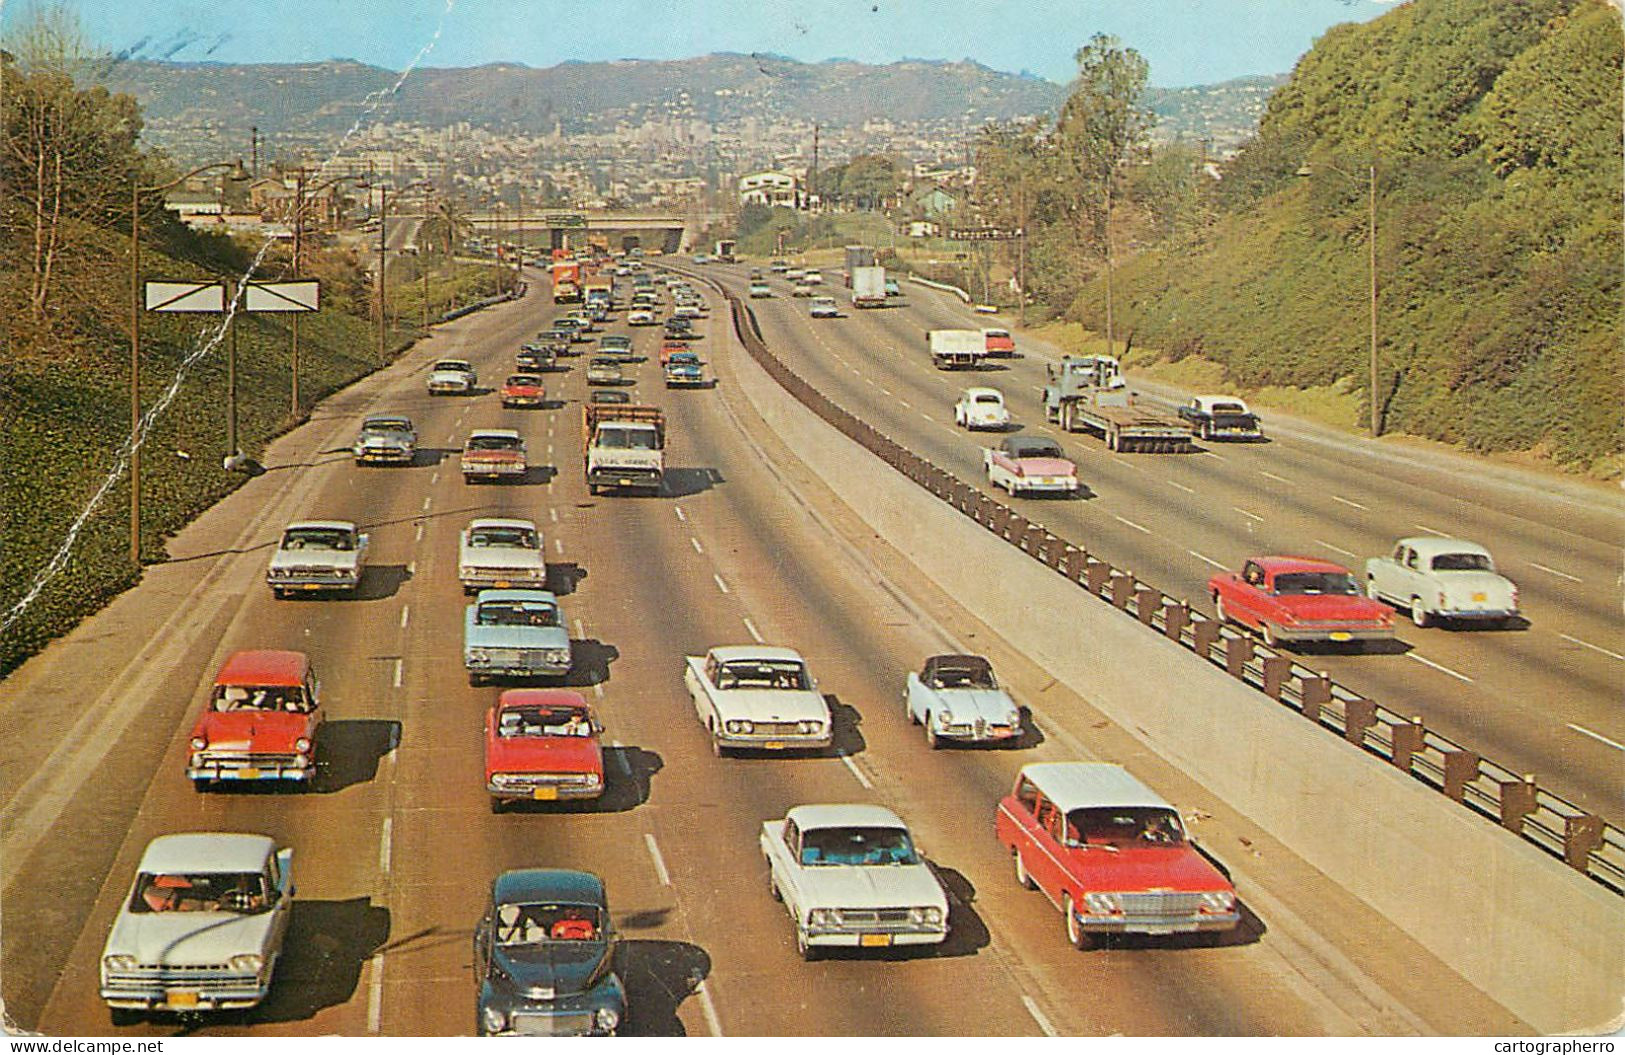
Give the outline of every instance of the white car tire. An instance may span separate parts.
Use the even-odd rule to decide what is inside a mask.
[[[1070,894],[1065,894],[1063,898],[1063,911],[1066,937],[1069,944],[1076,950],[1083,951],[1088,949],[1090,944],[1088,935],[1077,922],[1072,898]]]
[[[1419,597],[1413,596],[1410,600],[1410,611],[1413,624],[1418,628],[1428,628],[1433,624],[1434,618],[1432,614],[1423,604]]]
[[[1019,849],[1013,851],[1015,875],[1019,887],[1025,890],[1035,889],[1036,885],[1026,867]]]

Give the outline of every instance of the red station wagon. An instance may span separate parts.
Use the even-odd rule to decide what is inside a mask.
[[[1093,934],[1128,933],[1156,935],[1233,929],[1240,920],[1233,885],[1188,841],[1177,811],[1121,767],[1108,763],[1031,763],[1020,771],[1012,794],[1001,800],[996,813],[996,837],[1014,858],[1017,881],[1024,887],[1040,889],[1064,914],[1066,939],[1077,949],[1087,948]]]
[[[584,698],[578,692],[555,689],[512,689],[505,691],[487,713],[485,724],[485,778],[493,812],[499,812],[508,802],[596,799],[605,791],[605,777],[599,725]]]
[[[1386,639],[1394,637],[1393,610],[1365,596],[1363,588],[1348,569],[1331,562],[1305,557],[1271,556],[1248,559],[1240,573],[1218,573],[1208,581],[1218,618],[1260,631],[1267,645],[1274,647],[1283,642],[1343,642]]]
[[[319,703],[318,684],[307,656],[300,651],[250,650],[232,654],[219,671],[208,706],[195,723],[191,736],[187,775],[201,791],[218,781],[285,780],[307,782],[314,778],[318,733],[324,717]]]

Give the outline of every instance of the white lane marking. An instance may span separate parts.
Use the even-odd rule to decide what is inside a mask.
[[[581,619],[578,617],[574,619],[574,626],[576,633],[577,640],[584,640],[585,636],[584,627]]]
[[[1044,388],[1040,386],[1035,385],[1031,387],[1033,391],[1041,395],[1044,393]]]
[[[1265,477],[1285,484],[1292,484],[1293,481],[1275,474],[1268,471],[1260,470],[1260,474]]]
[[[872,386],[879,387],[872,379],[865,377],[865,381]]]
[[[1256,514],[1242,508],[1233,506],[1233,510],[1249,518],[1259,522],[1264,522],[1264,518]]]
[[[1586,728],[1569,722],[1567,728],[1603,743],[1620,751],[1625,751],[1625,745],[1611,739]]]
[[[1369,508],[1364,505],[1337,495],[1328,496],[1334,501],[1363,511]]]
[[[398,689],[402,687],[403,681],[403,674],[404,660],[398,657],[394,662],[392,683],[394,688]]]
[[[695,991],[700,998],[702,1011],[706,1019],[708,1027],[715,1038],[724,1036],[718,1015],[704,979],[697,983]]]
[[[882,386],[881,385],[880,391],[884,394],[890,396],[893,394],[890,390]]]
[[[899,399],[898,402],[899,406],[905,409],[913,409],[911,405],[906,401]]]
[[[672,886],[669,873],[653,834],[645,833],[644,838],[648,852],[652,860],[657,874],[662,885]]]
[[[713,578],[720,591],[724,594],[729,594],[730,590],[725,582],[719,574],[714,573]]]
[[[936,422],[936,420],[933,416],[923,411],[919,412],[921,417],[928,421]]]
[[[1223,461],[1228,459],[1211,451],[1203,451],[1199,454]]]
[[[674,511],[679,521],[686,522],[686,515],[680,506],[674,506]]]
[[[456,432],[447,435],[447,442],[450,443],[454,442],[456,437]]]
[[[1536,562],[1529,562],[1532,567],[1572,582],[1578,583],[1583,581],[1582,579],[1569,574]]]
[[[760,644],[765,643],[765,640],[749,617],[744,617],[742,621],[744,625],[756,643]]]
[[[1474,679],[1424,657],[1414,652],[1405,653],[1410,658],[1442,673],[1467,683],[1472,683]]]
[[[379,1034],[381,1029],[381,1006],[384,960],[384,953],[378,952],[371,959],[367,1021],[368,1033]]]
[[[431,485],[436,484],[438,481],[441,472],[437,469],[432,473],[431,478]]]
[[[1564,633],[1558,633],[1559,637],[1572,643],[1598,652],[1615,659],[1625,661],[1625,655],[1610,650]]]
[[[602,684],[595,682],[592,687],[595,697],[600,700],[604,699],[604,694]]]
[[[1438,536],[1445,537],[1449,537],[1447,533],[1420,523],[1413,524],[1413,526],[1424,532]]]
[[[400,619],[400,628],[404,630],[408,626],[410,615],[410,605],[406,604],[402,607]]]
[[[1220,570],[1226,570],[1226,566],[1194,550],[1187,550],[1188,554]]]
[[[1315,539],[1316,544],[1340,554],[1351,558],[1355,558],[1357,554],[1332,544],[1323,540]]]
[[[555,537],[554,541],[556,554],[563,556],[564,551],[562,541],[561,539]]]
[[[417,524],[415,534],[415,542],[422,542],[425,527],[421,522]]]
[[[691,544],[696,552],[703,555],[704,551],[701,545],[697,539],[691,536],[690,539]]]
[[[414,576],[416,572],[415,559],[412,559],[407,566],[407,572],[409,577]]]
[[[422,508],[423,511],[427,511],[431,508],[432,502],[432,496],[426,496],[423,501]]]
[[[1149,529],[1137,523],[1114,514],[1113,518],[1119,522],[1131,528],[1147,534],[1153,534]]]
[[[843,754],[840,757],[841,761],[863,787],[872,790],[873,784],[869,779],[856,765],[849,756]]]
[[[555,507],[549,507],[549,514],[551,522],[556,523],[560,522],[557,510]]]
[[[387,873],[390,868],[392,848],[392,817],[386,816],[382,822],[378,862],[380,872]]]
[[[618,740],[612,740],[612,746],[616,749],[619,766],[627,777],[632,777],[633,771],[630,762],[626,755],[625,748],[622,742]]]
[[[1171,479],[1165,481],[1172,486],[1187,493],[1194,494],[1196,489],[1187,486]]]
[[[1046,1037],[1056,1038],[1059,1034],[1031,997],[1024,994],[1020,997],[1023,1004]]]

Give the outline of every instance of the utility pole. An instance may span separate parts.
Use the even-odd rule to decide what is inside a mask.
[[[378,365],[383,365],[386,360],[387,326],[386,270],[387,210],[387,191],[380,187],[379,225],[378,286],[378,345],[377,349]]]
[[[234,458],[239,454],[237,396],[237,330],[236,319],[240,306],[237,301],[242,289],[235,283],[227,283],[229,315],[227,321],[228,334],[227,425],[227,438],[228,458]]]
[[[297,280],[301,273],[302,241],[305,201],[306,170],[302,164],[297,171],[291,278]],[[291,354],[290,413],[296,420],[300,413],[300,371],[299,314],[295,312],[290,320]]]
[[[251,126],[251,172],[253,177],[257,178],[259,174],[259,138],[257,126]]]
[[[811,197],[817,193],[817,178],[819,163],[820,125],[815,123],[813,131],[813,138],[812,161],[808,179],[808,193],[809,197],[808,206],[811,207]]]
[[[1105,185],[1105,266],[1106,304],[1106,337],[1107,349],[1106,353],[1109,357],[1114,354],[1113,250],[1110,226],[1112,210],[1112,199],[1111,176],[1108,176]]]

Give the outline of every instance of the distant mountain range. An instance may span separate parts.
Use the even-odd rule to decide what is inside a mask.
[[[1027,74],[1008,74],[974,63],[907,59],[880,66],[845,60],[805,63],[779,56],[722,53],[675,61],[570,62],[542,69],[510,64],[415,71],[394,91],[399,73],[348,60],[286,65],[256,65],[122,61],[105,70],[103,84],[136,96],[151,124],[258,126],[265,132],[317,134],[342,131],[375,104],[375,118],[436,127],[461,122],[492,129],[534,133],[600,131],[622,120],[635,124],[652,117],[684,117],[724,124],[750,117],[766,120],[807,119],[833,126],[859,126],[879,118],[905,123],[977,123],[1052,112],[1065,96],[1065,87]],[[1164,123],[1188,137],[1199,137],[1205,125],[1253,127],[1269,89],[1285,78],[1250,78],[1202,88],[1150,90],[1147,101]]]

